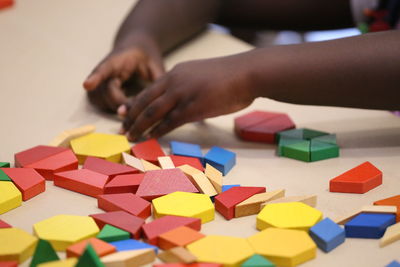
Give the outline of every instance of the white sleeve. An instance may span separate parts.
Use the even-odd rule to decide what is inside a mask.
[[[364,10],[367,9],[372,9],[377,7],[378,1],[379,0],[351,0],[351,5],[353,17],[353,19],[356,24],[357,25],[362,22],[366,22],[366,18],[364,14]]]

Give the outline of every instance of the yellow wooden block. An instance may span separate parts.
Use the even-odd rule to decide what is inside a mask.
[[[269,228],[248,238],[250,244],[257,254],[263,255],[278,266],[289,267],[296,266],[316,257],[316,245],[310,237],[305,231],[274,228]]]
[[[199,262],[209,262],[221,264],[227,267],[234,267],[239,266],[248,258],[254,254],[254,250],[246,239],[242,238],[226,236],[209,235],[192,243],[187,246],[187,249],[196,256]]]
[[[206,164],[205,173],[206,177],[208,178],[214,187],[218,194],[222,192],[223,178],[223,176],[221,172],[209,164],[208,163]]]
[[[183,192],[176,192],[154,199],[152,202],[154,209],[153,215],[157,218],[167,215],[174,215],[178,216],[200,218],[203,224],[204,223],[214,220],[215,210],[214,206],[212,202],[208,196],[203,194]]]
[[[162,157],[158,157],[158,160],[162,169],[174,169],[175,167],[175,165],[174,164],[169,156],[164,156]]]
[[[284,189],[280,190],[277,190],[269,192],[262,193],[256,194],[235,206],[235,217],[240,217],[252,215],[257,214],[261,211],[261,204],[267,201],[270,201],[275,199],[284,197],[285,193]]]
[[[303,203],[299,202],[290,202],[286,203],[279,203],[269,204],[265,206],[257,216],[257,229],[262,230],[271,227],[291,229],[295,229],[308,231],[310,227],[314,226],[318,222],[322,219],[322,212]]]
[[[122,153],[123,163],[129,166],[137,169],[142,172],[146,172],[145,171],[143,164],[141,160],[127,153],[124,152]]]
[[[48,145],[51,146],[69,147],[70,146],[70,142],[71,140],[91,133],[95,131],[96,129],[97,128],[93,125],[86,125],[84,126],[64,131],[53,139]]]
[[[92,133],[87,135],[71,140],[70,144],[74,152],[77,156],[80,164],[83,164],[87,156],[92,156],[104,159],[113,162],[121,162],[121,152],[130,152],[130,146],[126,136],[122,135],[118,135],[97,133]]]
[[[69,258],[67,259],[58,261],[54,261],[43,263],[36,266],[38,267],[74,267],[78,261],[78,259],[76,258]]]
[[[345,224],[361,213],[383,213],[396,214],[397,212],[397,207],[395,206],[390,206],[371,205],[367,206],[364,206],[360,209],[350,212],[347,214],[338,218],[334,219],[334,222],[338,224],[344,225]]]
[[[0,214],[2,214],[8,212],[8,211],[18,207],[22,204],[22,197],[21,193],[13,183],[14,182],[8,181],[0,181]]]
[[[317,196],[315,195],[305,195],[303,196],[292,196],[279,198],[274,200],[268,201],[267,202],[262,204],[261,207],[262,208],[267,204],[278,203],[297,202],[301,202],[315,208],[317,204]]]
[[[197,261],[197,257],[192,254],[191,252],[186,249],[182,247],[176,247],[169,250],[161,252],[162,253],[158,254],[158,258],[165,263],[180,263],[189,264]]]
[[[397,223],[388,227],[385,232],[383,236],[380,240],[380,247],[384,247],[396,241],[400,240],[400,222],[398,223]]]
[[[38,239],[30,234],[20,229],[16,228],[2,228],[0,231],[0,261],[18,261],[20,264],[33,255],[36,244]]]
[[[132,250],[117,252],[106,256],[101,258],[101,262],[107,267],[135,267],[144,265],[152,263],[156,259],[156,255],[154,249],[139,249],[137,250]]]
[[[155,170],[161,170],[161,168],[156,165],[155,165],[152,163],[143,159],[140,159],[142,164],[145,171],[145,172]]]
[[[218,194],[216,190],[210,181],[203,172],[187,164],[177,167],[182,170],[185,174],[191,181],[201,193],[205,194],[211,197],[216,195]]]
[[[92,218],[87,216],[65,215],[58,215],[36,223],[33,227],[35,234],[41,239],[47,240],[51,243],[55,250],[60,251],[65,251],[67,247],[73,244],[83,240],[91,237],[95,237],[98,233],[99,229],[95,222]]]

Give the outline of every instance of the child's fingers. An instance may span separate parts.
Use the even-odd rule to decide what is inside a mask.
[[[110,77],[113,72],[113,68],[109,61],[105,61],[95,68],[92,73],[88,76],[83,85],[86,90],[90,91],[96,89],[100,84],[103,81]]]
[[[148,65],[151,75],[151,79],[154,81],[158,79],[164,74],[165,74],[165,70],[163,64],[157,64],[156,62],[152,61],[150,61]]]
[[[149,134],[150,137],[154,138],[158,138],[168,133],[176,128],[181,126],[187,122],[187,120],[184,115],[185,111],[181,106],[178,106],[172,110],[158,125],[153,128]]]

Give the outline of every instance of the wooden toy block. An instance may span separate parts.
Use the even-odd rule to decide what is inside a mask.
[[[123,240],[131,238],[130,237],[130,233],[128,232],[113,226],[106,224],[101,230],[97,236],[97,238],[106,242],[111,242]]]
[[[312,138],[313,141],[317,141],[330,144],[337,145],[337,141],[336,134],[327,134],[325,135],[319,136]]]
[[[185,226],[181,226],[165,233],[159,236],[159,240],[158,244],[161,249],[166,250],[176,247],[184,247],[189,244],[202,238],[205,236],[199,232],[191,228]]]
[[[0,231],[0,261],[17,261],[22,264],[26,260],[33,255],[37,242],[37,238],[22,230],[17,228],[2,228]]]
[[[187,248],[190,252],[196,256],[199,262],[208,262],[220,264],[224,266],[238,266],[251,256],[254,254],[254,250],[246,239],[242,238],[226,236],[210,235],[205,237],[188,245]]]
[[[329,135],[329,133],[315,130],[310,129],[306,128],[304,128],[302,129],[303,133],[303,139],[307,140],[311,140],[315,138],[318,138],[324,136]]]
[[[14,0],[0,0],[0,9],[3,9],[12,7],[14,4]]]
[[[395,260],[391,262],[387,265],[384,267],[400,267],[400,263],[397,261]]]
[[[223,185],[222,188],[222,192],[228,191],[230,189],[234,187],[239,187],[242,185],[238,184],[232,184],[228,185]]]
[[[130,233],[133,238],[138,239],[140,238],[141,228],[144,223],[143,219],[128,213],[124,211],[113,211],[115,212],[110,212],[88,215],[95,220],[96,224],[101,228],[103,228],[105,224],[108,224],[121,229]]]
[[[104,194],[104,188],[109,179],[107,175],[102,174],[86,169],[81,169],[77,170],[69,171],[66,172],[56,173],[54,177],[54,185],[73,191],[90,196],[95,197],[99,195]]]
[[[278,266],[289,267],[296,266],[312,259],[316,257],[316,246],[314,242],[310,237],[306,231],[274,228],[268,228],[248,238],[250,244],[256,253],[262,255]]]
[[[198,191],[194,185],[190,181],[183,172],[179,169],[169,169],[165,170],[158,170],[147,172],[144,177],[136,193],[139,196],[149,201],[153,199],[176,191],[189,192],[197,193]]]
[[[121,193],[119,194],[111,194],[99,195],[97,196],[98,202],[98,207],[106,211],[115,211],[122,210],[139,217],[145,219],[151,215],[151,203],[136,195],[131,193]]]
[[[78,259],[76,258],[70,258],[63,260],[55,261],[39,264],[38,267],[75,267],[75,266],[78,261]]]
[[[278,143],[277,152],[276,154],[279,156],[284,156],[284,152],[283,151],[285,147],[290,146],[296,144],[302,143],[305,141],[301,139],[295,139],[281,138]]]
[[[94,157],[87,157],[82,168],[86,169],[109,176],[110,179],[113,179],[115,176],[125,174],[130,174],[139,173],[139,170],[136,169],[129,166],[124,165],[117,163],[106,161],[106,160]]]
[[[251,127],[251,126],[260,124],[264,121],[267,121],[272,119],[283,114],[284,113],[271,112],[255,110],[256,111],[253,111],[237,117],[234,120],[234,125],[235,131],[238,131]]]
[[[193,167],[189,165],[183,165],[177,168],[183,171],[183,172],[196,187],[199,191],[200,192],[207,195],[211,197],[217,195],[217,191],[216,190],[209,179],[208,179],[204,173]]]
[[[204,168],[201,162],[198,158],[188,157],[184,156],[170,155],[170,157],[176,167],[178,167],[186,164],[191,166],[203,172],[204,172]]]
[[[123,163],[140,171],[140,172],[144,172],[146,171],[144,168],[143,164],[141,160],[131,155],[124,152],[122,153]]]
[[[23,201],[28,200],[41,193],[45,191],[45,180],[38,172],[33,169],[27,168],[3,168],[3,170],[6,174],[10,178],[21,193]]]
[[[388,227],[387,228],[383,236],[380,240],[380,244],[379,242],[380,247],[384,247],[396,241],[400,240],[400,223],[397,223]]]
[[[73,244],[78,242],[89,238],[94,237],[99,233],[99,228],[95,222],[92,218],[86,216],[66,215],[57,215],[39,222],[33,225],[35,235],[41,239],[49,241],[55,250],[60,251],[64,251]]]
[[[131,174],[119,175],[115,176],[112,180],[105,185],[104,189],[104,193],[107,194],[128,193],[136,193],[138,188],[144,177],[144,173],[140,173],[136,174]]]
[[[153,249],[138,249],[140,250],[127,251],[123,251],[112,254],[101,258],[102,263],[107,267],[134,267],[149,264],[155,261],[156,255]]]
[[[115,247],[118,252],[123,251],[131,250],[148,249],[153,249],[156,254],[158,252],[158,248],[155,246],[133,239],[125,239],[127,240],[123,240],[112,242],[110,244]]]
[[[70,142],[71,140],[79,137],[84,136],[93,132],[97,129],[94,125],[86,125],[81,127],[67,130],[61,133],[57,136],[51,141],[50,141],[48,145],[50,146],[63,147],[68,147],[70,146]]]
[[[326,159],[339,157],[339,147],[335,144],[333,144],[327,143],[312,139],[311,142],[310,148],[311,154],[311,162],[313,162]]]
[[[159,236],[163,234],[181,226],[186,226],[195,230],[200,231],[201,227],[201,220],[197,218],[193,218],[177,216],[169,215],[162,217],[153,221],[142,226],[144,239],[148,243],[157,246],[158,244],[158,240]]]
[[[0,263],[0,267],[18,267],[18,261],[1,261]]]
[[[8,176],[4,171],[0,169],[0,181],[11,181],[11,180]]]
[[[187,143],[175,141],[170,141],[171,154],[181,156],[191,157],[198,158],[202,164],[203,162],[203,155],[200,146],[196,144]]]
[[[10,167],[10,163],[8,162],[0,162],[0,168],[9,168]]]
[[[171,263],[157,264],[153,264],[153,267],[222,267],[222,265],[221,264],[211,263],[202,263],[199,262],[195,263],[188,264],[178,263]]]
[[[3,228],[12,228],[12,226],[4,221],[0,219],[0,229]],[[1,190],[0,190],[0,191],[4,192]]]
[[[400,195],[398,195],[384,199],[376,201],[372,204],[376,205],[380,205],[395,206],[397,207],[396,221],[399,222],[400,220]]]
[[[186,249],[182,247],[175,247],[171,249],[164,251],[158,255],[158,258],[162,261],[166,263],[183,263],[187,264],[196,262],[197,258],[190,252]]]
[[[90,244],[88,244],[84,252],[80,258],[79,257],[77,264],[76,263],[75,267],[87,267],[89,266],[94,267],[104,267],[104,264],[103,264],[93,248]]]
[[[262,230],[271,227],[302,230],[308,231],[308,230],[322,219],[322,212],[303,203],[299,202],[289,202],[287,203],[281,203],[267,204],[261,211],[257,216],[257,222],[256,226],[258,230]]]
[[[222,192],[223,178],[222,173],[215,168],[210,165],[211,164],[206,164],[205,174],[206,176],[209,180],[218,194]]]
[[[304,141],[300,143],[289,144],[282,147],[282,156],[290,158],[295,159],[306,162],[310,162],[311,160],[310,145],[310,141],[304,140],[306,141]]]
[[[317,196],[315,195],[304,195],[302,196],[291,196],[279,198],[262,203],[261,208],[268,204],[279,203],[298,202],[300,202],[315,208],[317,204]]]
[[[234,187],[222,193],[215,197],[215,209],[228,220],[234,218],[235,206],[240,203],[252,196],[256,194],[265,192],[265,187]]]
[[[345,241],[345,233],[344,229],[330,219],[326,218],[316,224],[312,227],[310,229],[309,233],[311,237],[315,242],[320,249],[327,253],[331,251]]]
[[[175,166],[170,157],[169,156],[165,156],[163,157],[158,157],[158,161],[162,169],[174,169],[175,167]]]
[[[397,212],[397,207],[393,206],[364,206],[360,209],[359,209],[339,218],[335,219],[335,223],[343,225],[344,224],[345,224],[361,213],[381,213],[396,214]]]
[[[274,264],[261,255],[255,254],[247,260],[240,266],[243,267],[275,267],[275,264]]]
[[[275,199],[284,197],[285,193],[284,189],[280,190],[277,190],[269,192],[262,193],[256,194],[245,200],[241,202],[235,206],[235,217],[240,217],[252,215],[257,214],[261,211],[261,204]]]
[[[95,251],[99,257],[102,257],[113,253],[116,252],[116,248],[110,244],[99,239],[95,238],[91,238],[89,239],[83,240],[68,247],[66,251],[66,255],[69,259],[71,257],[75,257],[79,258],[84,252],[84,251],[88,244],[90,244]]]
[[[0,214],[6,213],[7,212],[15,208],[19,207],[22,203],[22,195],[20,191],[18,189],[12,182],[6,181],[0,181]]]
[[[154,164],[158,164],[158,157],[166,156],[160,145],[157,140],[153,139],[149,139],[149,140],[139,143],[133,146],[131,150],[133,155],[138,158],[143,159],[147,161],[149,161]]]
[[[15,154],[14,156],[15,162],[15,167],[21,168],[34,163],[50,157],[58,154],[67,150],[69,150],[67,148],[55,147],[39,145],[29,149],[20,152]]]
[[[48,241],[44,240],[39,240],[36,247],[35,251],[30,264],[29,266],[31,267],[35,267],[42,263],[59,260],[59,258],[54,249]]]
[[[304,140],[304,128],[299,128],[301,129],[293,129],[279,132],[276,137],[278,142],[283,139],[297,139]]]
[[[178,191],[152,200],[153,208],[153,214],[155,218],[158,218],[167,215],[171,215],[187,217],[198,218],[204,223],[214,220],[214,215],[215,211],[214,206],[211,200],[208,195],[202,194],[193,193],[185,192],[180,192]]]
[[[130,152],[130,146],[126,136],[122,135],[118,135],[97,133],[92,133],[76,138],[70,141],[71,147],[74,152],[78,158],[80,164],[84,164],[86,157],[90,156],[104,159],[113,162],[117,163],[121,162],[123,152]]]
[[[350,221],[345,224],[346,237],[363,238],[369,238],[378,239],[382,237],[387,227],[395,223],[396,216],[394,214],[372,213],[361,213],[354,218]]]
[[[382,172],[369,162],[367,161],[356,167],[330,180],[330,192],[353,193],[363,194],[378,186],[382,183]]]
[[[162,169],[158,166],[150,162],[143,159],[141,159],[141,162],[145,171],[146,172],[156,170],[160,170]]]
[[[207,153],[204,158],[205,162],[211,165],[215,168],[219,170],[224,176],[231,170],[236,163],[236,154],[228,150],[215,146],[214,145]]]

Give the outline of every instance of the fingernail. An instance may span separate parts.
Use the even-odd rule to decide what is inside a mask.
[[[117,110],[118,115],[124,117],[126,115],[127,111],[127,109],[126,105],[120,105]]]

